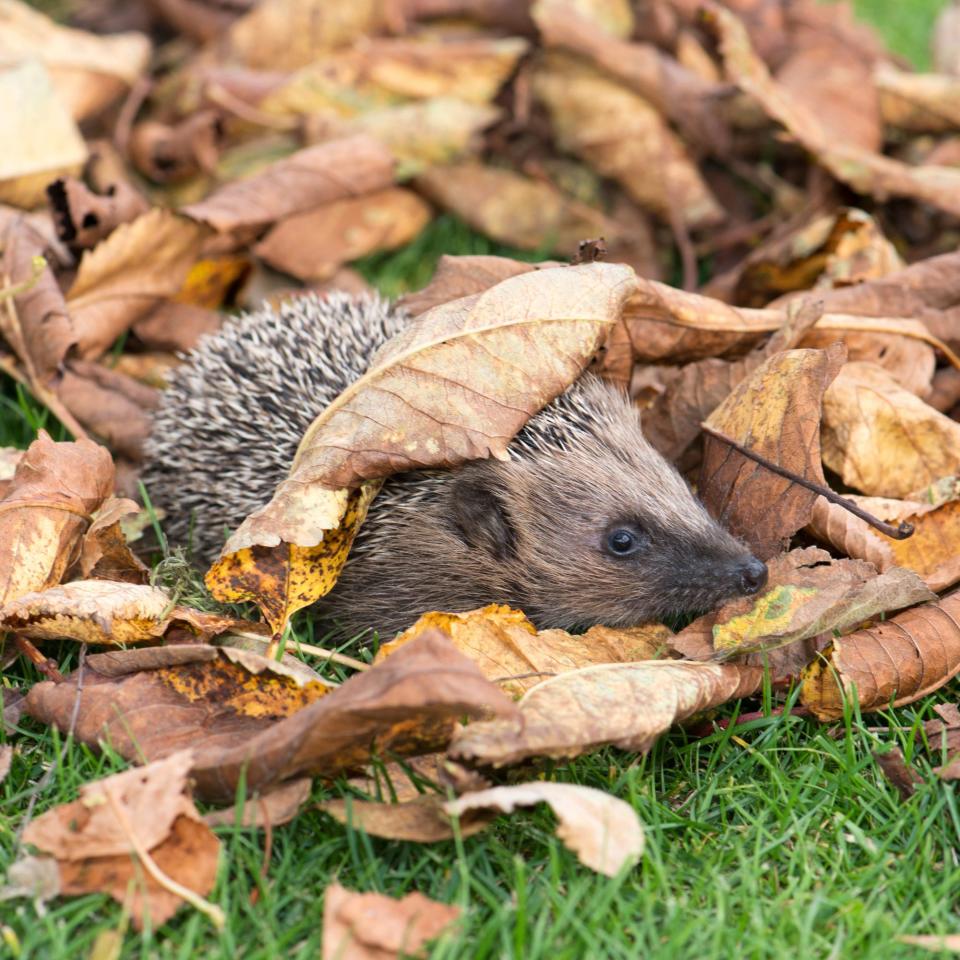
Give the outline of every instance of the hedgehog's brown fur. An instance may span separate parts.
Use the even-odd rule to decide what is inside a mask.
[[[511,443],[509,461],[476,461],[454,471],[413,472],[389,478],[372,507],[338,584],[320,607],[352,635],[371,628],[386,636],[409,625],[426,609],[465,610],[495,601],[519,605],[539,627],[636,624],[668,613],[706,609],[730,596],[759,588],[766,571],[747,549],[713,521],[676,472],[643,438],[638,414],[622,393],[587,374],[529,422]],[[144,479],[152,499],[166,512],[167,534],[174,543],[191,541],[197,557],[208,561],[223,544],[224,534],[269,498],[287,470],[302,433],[321,410],[365,369],[374,350],[409,321],[381,300],[334,295],[328,298],[303,297],[275,312],[268,308],[232,322],[200,345],[188,364],[175,371],[156,416]],[[611,531],[629,529],[642,546],[629,556],[614,556],[607,541]]]

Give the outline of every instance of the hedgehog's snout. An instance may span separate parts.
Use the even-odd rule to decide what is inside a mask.
[[[753,595],[757,593],[766,585],[768,578],[768,570],[766,564],[752,555],[738,563],[734,571],[734,580],[738,584],[739,592],[744,595]]]

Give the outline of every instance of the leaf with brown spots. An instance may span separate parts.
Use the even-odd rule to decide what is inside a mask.
[[[960,473],[960,424],[940,413],[900,386],[889,373],[873,364],[850,363],[845,365],[824,395],[823,408],[822,450],[824,463],[841,477],[846,484],[872,496],[899,498],[936,482],[943,477]]]
[[[960,671],[960,593],[954,592],[938,601],[917,606],[883,622],[836,639],[804,672],[800,700],[822,721],[843,717],[845,700],[858,701],[862,711],[877,710],[910,703],[938,689]]]
[[[112,494],[114,470],[108,451],[90,441],[55,443],[42,429],[20,461],[5,497],[0,503],[0,603],[8,603],[23,595],[55,585],[74,561],[93,515]]]
[[[335,883],[331,883],[324,894],[323,933],[323,960],[397,960],[401,957],[422,957],[427,942],[434,940],[460,918],[460,908],[439,903],[418,892],[411,892],[399,900],[377,893],[354,893]]]
[[[212,890],[216,879],[220,843],[202,822],[187,790],[186,778],[192,762],[190,751],[182,751],[147,766],[139,767],[81,786],[79,800],[56,807],[28,824],[22,839],[55,858],[62,895],[75,895],[91,892],[105,892],[128,906],[139,930],[147,918],[154,925],[163,923],[185,903],[140,863],[137,848],[145,850],[165,875],[201,896]]]
[[[438,307],[381,348],[368,372],[330,404],[305,432],[288,478],[279,485],[271,502],[245,519],[207,575],[207,586],[221,600],[255,599],[279,634],[291,612],[316,600],[332,588],[374,489],[369,482],[399,470],[458,465],[474,457],[505,456],[508,443],[529,417],[563,391],[583,370],[616,320],[636,281],[632,269],[622,265],[591,264],[519,275],[481,294]],[[346,489],[368,481],[358,492]],[[303,575],[299,565],[311,565]]]
[[[820,458],[821,404],[824,392],[842,366],[846,350],[837,345],[825,351],[792,350],[776,353],[762,364],[750,378],[740,383],[708,417],[706,425],[777,465],[814,483],[825,484]],[[735,535],[744,538],[759,558],[765,559],[778,554],[791,535],[808,523],[817,494],[763,467],[718,438],[706,436],[700,480],[700,494],[711,513]]]
[[[675,636],[670,645],[686,656],[699,659],[774,649],[830,631],[850,629],[873,617],[931,599],[933,595],[914,573],[895,567],[878,577],[872,564],[857,560],[833,560],[825,550],[809,547],[784,554],[771,561],[769,582],[760,595],[733,600],[695,621]]]
[[[590,628],[585,634],[576,636],[559,629],[537,631],[521,612],[504,606],[490,606],[461,614],[434,612],[425,614],[411,627],[391,642],[381,645],[374,662],[379,662],[425,631],[438,629],[447,635],[459,650],[476,662],[483,674],[512,696],[522,695],[546,677],[596,664],[655,659],[667,651],[672,632],[663,624],[649,624],[617,629],[597,625]]]
[[[668,660],[621,664],[603,664],[565,673],[541,682],[525,694],[519,705],[519,717],[476,722],[458,731],[448,752],[452,758],[472,765],[502,767],[533,757],[570,758],[610,744],[629,751],[646,752],[664,731],[691,715],[753,692],[762,680],[762,668]]]
[[[155,587],[137,583],[124,583],[106,580],[81,580],[22,595],[0,606],[0,629],[33,639],[67,639],[95,645],[122,645],[151,642],[163,637],[171,628],[185,628],[205,639],[221,634],[238,625],[236,619],[174,605],[167,593]]]
[[[512,715],[516,709],[509,699],[481,676],[475,665],[452,647],[441,634],[425,634],[374,668],[352,678],[331,693],[320,682],[300,679],[274,661],[229,648],[189,647],[148,648],[87,657],[75,735],[85,743],[107,742],[123,756],[153,759],[189,745],[195,755],[192,772],[198,795],[210,801],[231,802],[241,778],[254,791],[305,774],[333,777],[367,765],[374,751],[408,756],[434,752],[447,744],[457,722],[465,716]],[[67,730],[75,706],[77,674],[61,684],[40,683],[29,692],[27,708],[32,716]],[[140,669],[151,660],[156,669]],[[159,666],[162,655],[170,666]]]

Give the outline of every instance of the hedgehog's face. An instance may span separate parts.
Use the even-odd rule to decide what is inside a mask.
[[[570,452],[539,455],[518,462],[477,465],[460,483],[460,529],[468,533],[467,539],[499,571],[500,595],[489,599],[517,603],[541,627],[582,627],[597,623],[613,626],[633,625],[673,614],[703,612],[730,598],[759,591],[767,581],[767,567],[710,517],[679,475],[637,432],[629,444],[585,444]]]

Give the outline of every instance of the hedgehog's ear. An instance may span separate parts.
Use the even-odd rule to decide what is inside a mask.
[[[470,547],[485,550],[499,560],[505,559],[513,552],[515,537],[504,502],[492,478],[464,470],[453,482],[451,494],[451,519],[458,536]]]

